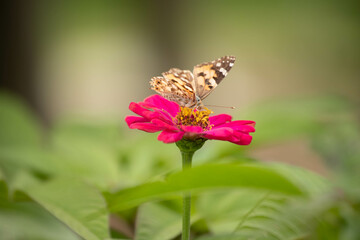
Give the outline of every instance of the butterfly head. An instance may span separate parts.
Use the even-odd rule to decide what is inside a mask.
[[[201,98],[199,96],[195,95],[196,105],[199,105],[201,102]]]

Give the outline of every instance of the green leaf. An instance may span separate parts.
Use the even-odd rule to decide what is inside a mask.
[[[21,239],[36,240],[40,239],[57,240],[67,239],[68,240],[77,240],[80,238],[73,232],[43,208],[36,203],[28,201],[26,202],[13,202],[14,198],[9,199],[8,189],[7,185],[2,181],[0,181],[0,239]]]
[[[210,216],[205,218],[208,225],[214,235],[201,237],[198,240],[238,239],[237,240],[247,239],[262,240],[260,239],[275,240],[302,239],[311,233],[311,227],[315,225],[310,215],[306,212],[306,208],[299,208],[299,204],[305,205],[310,203],[305,201],[299,201],[294,206],[289,204],[289,199],[285,196],[274,194],[270,191],[257,192],[243,191],[237,195],[237,208],[231,213],[226,215]],[[225,198],[222,198],[221,195],[213,195],[213,202],[210,206],[215,206],[216,202],[223,207]],[[248,199],[254,200],[251,203]],[[205,205],[209,208],[209,204]],[[316,212],[311,213],[316,214]]]
[[[75,180],[67,179],[56,179],[49,182],[26,187],[23,190],[34,200],[63,222],[75,232],[87,240],[102,240],[109,237],[108,226],[108,219],[105,202],[100,193],[95,189],[85,184]]]
[[[216,235],[207,235],[196,238],[195,240],[246,240],[253,239],[248,236],[246,236],[239,234],[220,234]]]
[[[9,147],[0,146],[0,167],[4,173],[4,177],[11,188],[13,180],[19,172],[24,171],[31,172],[35,173],[39,175],[45,176],[56,173],[57,168],[54,167],[54,159],[52,155],[48,152],[39,148],[35,147],[21,146],[7,146]]]
[[[120,238],[122,239],[118,238],[107,238],[103,240],[132,240],[130,239],[124,239]]]
[[[199,196],[198,202],[196,204],[200,216],[204,218],[211,232],[219,234],[222,233],[226,233],[234,231],[234,230],[239,223],[239,219],[240,219],[249,212],[264,195],[270,191],[265,190],[237,189],[231,191],[223,190],[220,191],[207,193]]]
[[[175,145],[168,145],[165,149],[163,143],[156,140],[156,135],[148,134],[127,129],[126,132],[129,134],[122,138],[120,153],[120,165],[119,170],[121,173],[121,179],[120,183],[122,188],[135,186],[151,180],[162,178],[165,172],[173,171],[181,166],[180,156],[178,149]],[[174,161],[174,158],[169,158],[169,156],[176,156],[174,157],[180,161]]]
[[[275,171],[265,167],[257,165],[218,164],[216,165],[206,165],[192,168],[186,171],[179,172],[169,176],[165,181],[159,181],[145,184],[132,188],[127,189],[111,194],[105,194],[110,210],[115,211],[133,207],[147,201],[176,195],[184,191],[199,191],[209,189],[214,189],[236,187],[266,189],[292,194],[301,194],[300,189],[280,174]]]
[[[180,166],[180,161],[178,162],[173,159],[169,158],[169,156],[178,156],[178,150],[175,146],[171,146],[164,148],[159,141],[157,142],[149,136],[136,143],[127,145],[129,151],[126,156],[127,160],[127,164],[122,166],[122,173],[127,177],[124,180],[125,183],[132,186],[142,183],[157,176],[162,174],[170,169],[174,169],[175,167]],[[133,146],[130,149],[129,146]],[[179,165],[175,164],[178,163]]]
[[[302,191],[307,193],[310,198],[299,198],[295,196],[286,195],[267,190],[258,190],[242,189],[234,191],[225,191],[200,195],[197,204],[198,212],[205,220],[210,230],[215,235],[198,238],[199,240],[242,239],[272,239],[277,240],[300,239],[311,232],[311,228],[316,224],[314,217],[317,216],[331,205],[331,201],[326,197],[332,189],[330,184],[322,177],[309,171],[303,169],[282,164],[275,164],[270,167],[288,177],[286,178],[295,183]]]
[[[292,182],[308,195],[314,197],[326,194],[330,192],[333,188],[333,184],[329,180],[322,176],[309,170],[285,164],[277,163],[271,164],[271,168],[280,173]]]
[[[19,203],[7,203],[1,202],[0,207],[0,239],[19,239],[36,240],[40,239],[55,240],[79,240],[80,238],[74,233],[41,207],[33,202]]]
[[[137,220],[136,225],[136,231],[135,240],[163,240],[172,239],[180,233],[181,229],[181,225],[182,221],[181,214],[159,204],[153,203],[147,203],[140,206],[138,210]]]
[[[55,157],[55,162],[59,175],[72,176],[76,175],[97,186],[103,188],[107,188],[116,185],[119,181],[118,154],[116,146],[117,138],[117,128],[110,124],[98,124],[80,123],[76,121],[69,121],[57,125],[52,132],[51,145],[52,143],[52,152]]]
[[[263,239],[297,239],[301,237],[306,233],[305,228],[307,226],[305,218],[301,219],[296,215],[290,214],[290,212],[286,207],[286,202],[287,198],[280,195],[274,194],[270,191],[266,192],[262,192],[258,199],[249,206],[247,206],[241,217],[238,218],[235,228],[227,232],[232,232],[234,231],[252,238]],[[251,192],[247,192],[241,197],[251,197]],[[240,198],[239,200],[239,207],[244,207]]]
[[[295,200],[270,192],[263,192],[263,196],[251,205],[245,208],[242,214],[237,216],[238,220],[235,230],[218,231],[213,235],[202,236],[195,240],[248,240],[246,239],[260,240],[264,239],[269,240],[310,239],[314,239],[308,237],[313,235],[314,228],[317,224],[318,218],[333,205],[327,198],[321,198],[309,200],[299,199]],[[247,192],[242,199],[238,199],[238,208],[243,208],[243,199],[251,196],[252,192]],[[220,225],[212,219],[209,225],[214,230],[212,224]],[[225,226],[226,222],[230,223],[229,219],[225,220],[221,223]],[[223,201],[218,196],[217,201]],[[231,216],[233,221],[236,216]]]
[[[158,203],[145,203],[139,207],[137,217],[136,223],[136,227],[135,240],[168,240],[172,239],[181,233],[182,227],[182,217],[180,213],[170,208]],[[191,216],[191,223],[195,222],[199,219],[199,215],[195,214]]]

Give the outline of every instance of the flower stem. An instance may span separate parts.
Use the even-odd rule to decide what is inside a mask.
[[[192,162],[192,158],[195,152],[203,146],[206,140],[207,139],[202,138],[198,139],[194,139],[192,140],[183,139],[175,143],[181,152],[182,158],[182,165],[183,171],[187,169],[191,168]],[[191,193],[186,191],[183,195],[183,217],[182,236],[182,240],[190,240],[190,225],[191,203]]]
[[[189,240],[190,238],[190,224],[191,204],[191,194],[192,193],[188,192],[183,194],[183,215],[182,236],[182,240]],[[192,163],[192,159],[194,152],[195,151],[185,152],[181,151],[182,159],[182,166],[183,170],[185,170],[189,168],[191,168]]]

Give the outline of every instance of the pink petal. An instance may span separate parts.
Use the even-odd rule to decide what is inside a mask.
[[[182,129],[185,133],[184,137],[187,138],[193,139],[194,138],[198,137],[202,135],[203,129],[199,126],[182,126]]]
[[[237,121],[233,121],[223,124],[222,126],[230,127],[234,126],[245,125],[249,125],[254,127],[255,126],[255,122],[254,121],[246,120],[235,120]]]
[[[233,137],[234,131],[233,129],[229,128],[216,128],[209,131],[204,132],[203,138],[222,140],[226,140],[228,141],[235,140]]]
[[[159,114],[158,112],[154,112],[148,109],[143,106],[144,104],[140,102],[140,103],[131,102],[129,106],[129,109],[135,113],[147,119],[159,118]]]
[[[159,113],[159,117],[158,118],[163,121],[169,124],[174,124],[175,118],[170,115],[169,113],[164,110],[157,109],[153,109],[155,113],[156,112]]]
[[[229,127],[236,131],[240,131],[245,133],[254,132],[255,132],[255,128],[253,126],[249,125],[237,125],[239,126],[235,126]],[[226,126],[224,125],[220,127]]]
[[[184,132],[174,132],[165,130],[161,132],[158,137],[158,140],[163,142],[166,143],[173,143],[178,141],[181,140],[184,134]]]
[[[126,116],[125,120],[129,127],[130,127],[131,124],[138,122],[148,122],[148,120],[142,117],[134,116]]]
[[[153,115],[156,114],[158,115],[158,113],[155,113],[141,106],[141,103],[130,102],[129,109],[135,113],[145,118],[150,119],[155,117],[157,117]]]
[[[166,129],[172,131],[179,131],[179,130],[176,126],[175,124],[169,124],[165,122],[160,120],[161,119],[154,119],[150,121],[152,122],[151,123],[155,124],[156,126],[163,127],[163,129]]]
[[[175,117],[180,110],[180,108],[178,104],[174,102],[168,100],[164,98],[159,95],[152,95],[144,100],[144,102],[152,105],[157,107],[159,109],[163,109],[167,112],[170,113],[171,116]]]
[[[164,130],[164,128],[162,127],[157,126],[151,123],[134,123],[130,125],[129,128],[133,129],[137,129],[147,132],[153,133],[159,131]]]
[[[243,134],[240,139],[241,140],[235,141],[231,141],[234,143],[240,145],[248,145],[250,144],[252,140],[252,136],[251,135]]]
[[[225,123],[231,121],[232,117],[232,116],[225,114],[221,114],[217,115],[209,117],[210,124],[215,125],[213,126],[217,126]]]
[[[134,102],[131,102],[129,106],[129,109],[135,113],[143,117],[144,117],[144,112],[149,110],[143,108],[138,104]]]
[[[146,110],[142,112],[143,116],[148,119],[160,118],[161,117],[164,115],[163,111],[160,111],[155,108],[157,107],[150,107],[146,104],[142,102],[138,103],[138,105],[144,109]]]
[[[181,126],[182,130],[186,132],[199,133],[203,132],[203,129],[199,126]]]

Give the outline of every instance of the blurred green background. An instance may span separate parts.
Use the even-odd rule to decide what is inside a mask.
[[[1,84],[2,88],[18,94],[29,104],[43,122],[48,125],[66,117],[101,118],[118,119],[120,126],[125,115],[129,114],[127,108],[130,101],[139,101],[154,93],[149,88],[148,80],[173,67],[192,69],[194,65],[226,55],[235,55],[237,59],[235,66],[225,81],[206,99],[205,104],[236,106],[236,111],[216,108],[215,112],[239,113],[240,117],[255,104],[271,100],[286,101],[298,98],[308,98],[326,95],[341,97],[358,104],[360,93],[359,65],[360,61],[360,18],[359,14],[360,6],[357,1],[224,1],[137,1],[63,1],[59,3],[38,0],[19,3],[10,3],[5,15],[8,24],[5,48],[5,74]],[[295,146],[291,151],[303,151],[303,148]],[[265,153],[276,156],[283,155],[273,151]]]
[[[149,80],[172,67],[192,70],[194,65],[226,55],[234,55],[237,59],[233,68],[221,85],[205,100],[205,104],[236,106],[235,110],[212,108],[215,113],[228,113],[237,118],[257,121],[257,129],[251,147],[240,147],[227,143],[210,141],[196,154],[195,163],[244,161],[281,162],[302,167],[323,176],[338,187],[342,197],[328,197],[329,208],[323,222],[316,229],[318,239],[357,239],[359,214],[360,136],[359,129],[360,73],[360,5],[358,1],[323,0],[309,1],[128,1],[55,1],[33,0],[7,2],[2,10],[4,22],[3,67],[0,85],[0,175],[2,191],[15,194],[14,198],[27,199],[31,194],[24,189],[32,182],[45,182],[50,179],[81,179],[103,191],[125,188],[160,178],[180,167],[180,157],[175,146],[157,142],[156,135],[127,129],[123,118],[131,113],[127,108],[131,101],[137,102],[154,93],[149,88]],[[78,239],[77,235],[67,229],[40,207],[43,195],[30,196],[35,202],[13,202],[4,196],[0,203],[0,239]],[[118,213],[121,220],[111,220],[113,236],[129,237],[134,234],[134,210]],[[205,229],[201,220],[195,229],[199,233],[221,233],[229,227],[222,216],[212,222],[216,213],[203,213],[208,224]],[[200,200],[204,205],[211,204],[211,197]],[[28,196],[16,196],[17,190]],[[47,222],[47,230],[41,228]]]
[[[9,3],[6,18],[7,30],[6,39],[6,74],[2,86],[21,93],[44,118],[50,121],[71,114],[79,114],[100,116],[124,116],[129,100],[140,100],[152,93],[148,85],[150,78],[158,75],[172,67],[192,70],[194,65],[226,55],[235,55],[237,59],[235,66],[228,77],[208,99],[205,103],[212,104],[236,106],[240,112],[245,107],[258,102],[281,97],[307,97],[322,94],[335,94],[358,100],[360,87],[359,74],[360,38],[359,27],[360,21],[358,1],[220,1],[62,1],[58,3],[41,0]]]

